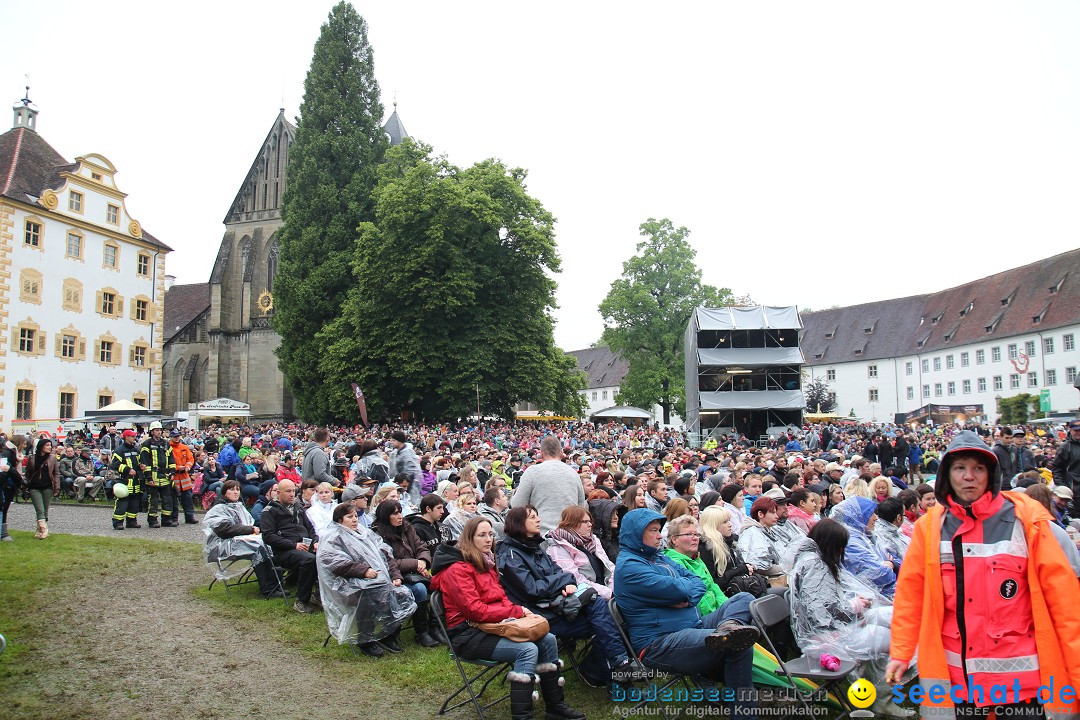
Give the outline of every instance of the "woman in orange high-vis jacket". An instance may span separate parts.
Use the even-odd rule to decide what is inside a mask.
[[[896,683],[918,650],[919,683],[925,688],[940,687],[933,700],[925,694],[921,707],[923,717],[954,718],[958,703],[964,708],[1011,705],[1011,717],[1080,718],[1079,692],[1062,698],[1063,685],[1080,691],[1080,585],[1049,525],[1052,519],[1046,509],[1022,493],[1000,492],[996,456],[974,432],[959,432],[942,457],[934,492],[940,502],[916,522],[911,545],[900,571],[895,599],[890,659],[885,681]],[[1039,689],[1053,685],[1053,698]]]

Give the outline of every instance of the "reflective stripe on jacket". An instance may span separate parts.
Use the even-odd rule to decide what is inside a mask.
[[[1075,611],[1080,604],[1080,586],[1048,524],[1053,520],[1041,504],[1022,493],[1002,492],[1001,497],[1013,504],[1013,514],[1022,527],[1026,548],[1026,565],[1021,572],[1026,580],[1037,657],[1040,684],[1060,689],[1064,684],[1075,687],[1080,679],[1080,615]],[[892,628],[891,657],[909,663],[918,649],[919,682],[926,688],[936,684],[944,688],[945,699],[935,704],[925,697],[921,710],[924,717],[949,718],[953,704],[948,697],[952,687],[949,658],[945,652],[946,592],[941,553],[945,508],[938,504],[916,522],[912,540],[898,579]],[[1001,580],[990,593],[989,584],[974,576],[965,586],[965,595],[969,587],[984,586],[982,601],[988,604],[980,617],[1010,613],[1009,599],[1000,595]],[[966,633],[971,647],[969,658],[1003,659],[992,650],[994,637]],[[1048,718],[1076,717],[1080,710],[1080,703],[1053,702],[1043,706]],[[998,548],[986,548],[984,543],[971,544],[972,556],[977,551],[995,557]],[[1017,550],[1011,539],[999,548]],[[965,580],[973,572],[965,565]],[[982,682],[978,673],[973,673],[976,682]],[[974,605],[974,598],[964,605]],[[1004,594],[1012,594],[1011,586]]]

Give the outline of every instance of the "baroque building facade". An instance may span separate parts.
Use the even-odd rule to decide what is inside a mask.
[[[44,140],[37,130],[37,111],[27,96],[14,105],[13,128],[0,136],[0,427],[21,431],[36,429],[55,431],[60,423],[118,400],[129,400],[151,409],[161,408],[163,328],[161,311],[165,290],[165,260],[170,248],[150,234],[127,212],[125,197],[116,184],[117,168],[101,154],[83,154],[70,163]]]

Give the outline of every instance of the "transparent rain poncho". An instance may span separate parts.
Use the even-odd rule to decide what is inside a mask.
[[[793,568],[789,576],[791,623],[796,640],[803,652],[812,658],[823,652],[845,659],[860,661],[888,659],[893,604],[872,585],[841,566],[838,579],[834,577],[822,559],[817,544],[807,537],[795,547]]]
[[[868,499],[859,497],[851,497],[837,504],[829,517],[844,525],[850,534],[844,557],[844,567],[863,580],[872,584],[885,596],[890,597],[895,593],[896,576],[888,557],[878,548],[866,527],[876,508],[876,503]]]
[[[231,580],[244,574],[249,568],[269,559],[270,555],[260,535],[245,535],[227,538],[221,538],[214,532],[214,528],[226,523],[253,527],[256,523],[246,507],[241,502],[226,502],[214,505],[204,515],[202,523],[205,540],[203,555],[214,577],[219,580]],[[250,564],[246,562],[233,562],[250,559]]]
[[[392,551],[375,533],[363,528],[353,531],[338,523],[333,523],[320,538],[317,553],[317,565],[321,598],[329,631],[340,644],[363,644],[384,638],[396,631],[416,610],[416,603],[410,589],[405,585],[394,587],[390,576],[389,563],[392,559]],[[360,561],[379,572],[375,579],[337,576],[333,571]]]

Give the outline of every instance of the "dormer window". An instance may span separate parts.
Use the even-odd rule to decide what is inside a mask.
[[[1032,317],[1032,324],[1041,324],[1044,317],[1050,306],[1049,302],[1046,306],[1044,306],[1040,312]]]
[[[936,316],[932,318],[931,323],[932,325],[936,325],[943,319],[944,311],[943,311]]]
[[[973,308],[974,303],[972,301],[963,309],[959,313],[961,317],[966,316]]]
[[[864,334],[872,334],[876,326],[876,320],[868,326],[863,329]]]
[[[1061,287],[1068,275],[1067,272],[1056,284],[1049,288],[1050,294],[1055,294],[1059,291]]]

